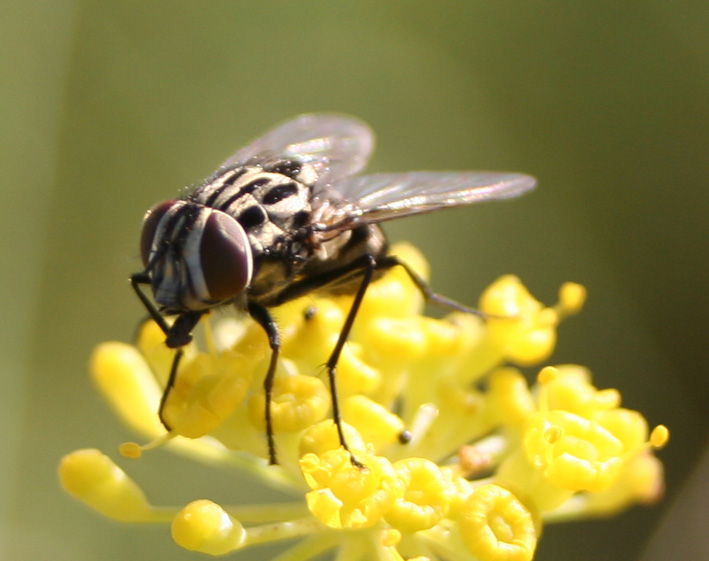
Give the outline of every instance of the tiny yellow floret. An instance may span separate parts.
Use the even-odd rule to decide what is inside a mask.
[[[659,500],[664,492],[663,469],[662,463],[650,453],[646,451],[632,458],[626,463],[622,474],[616,483],[605,492],[588,494],[585,498],[584,511],[585,516],[609,516],[617,514],[634,504],[651,504]]]
[[[93,381],[119,417],[132,428],[141,434],[153,438],[166,432],[156,414],[162,392],[157,383],[155,377],[140,352],[134,347],[120,342],[108,342],[97,346],[92,355],[89,368]]]
[[[348,395],[372,392],[378,388],[382,380],[382,374],[380,370],[372,366],[365,361],[363,357],[364,352],[362,346],[354,342],[350,342],[343,349],[337,369],[337,379],[339,391],[344,395]]]
[[[109,458],[96,449],[82,449],[67,455],[62,459],[59,470],[60,480],[65,490],[95,510],[114,520],[125,522],[144,522],[164,519],[164,515],[156,510],[148,504],[140,487],[131,479]]]
[[[274,313],[278,319],[283,335],[283,354],[300,364],[312,366],[325,363],[336,341],[345,319],[346,312],[329,299],[316,298],[305,303],[301,300],[287,304],[277,309]],[[284,322],[283,315],[294,310],[298,312],[291,322]]]
[[[556,342],[556,326],[559,320],[557,312],[550,308],[544,308],[541,303],[534,299],[518,278],[511,274],[500,278],[483,293],[480,302],[480,309],[488,315],[488,330],[491,340],[499,347],[500,351],[508,360],[521,365],[532,365],[546,359],[552,352]]]
[[[534,400],[531,392],[524,377],[519,370],[511,367],[497,369],[491,374],[488,384],[488,410],[492,420],[508,426],[519,427],[535,409]]]
[[[343,405],[343,413],[344,419],[357,428],[359,432],[367,442],[371,443],[375,450],[384,445],[396,442],[399,436],[404,429],[404,424],[400,417],[391,412],[387,408],[363,395],[356,395],[347,399]]]
[[[278,432],[298,432],[322,420],[326,415],[330,406],[330,395],[322,380],[312,376],[284,374],[275,378],[271,403],[271,411],[274,430]],[[263,392],[259,392],[250,399],[248,405],[250,422],[259,429],[265,430],[265,396]]]
[[[341,448],[326,452],[318,456],[314,454],[307,454],[300,459],[302,473],[312,490],[306,496],[308,507],[312,514],[324,524],[332,528],[364,528],[372,526],[381,520],[382,516],[391,509],[397,499],[403,495],[404,487],[392,465],[386,458],[372,455],[360,455],[357,459],[367,467],[361,468],[352,464],[350,454]]]
[[[253,360],[235,352],[226,351],[216,356],[208,353],[199,353],[187,361],[167,399],[164,411],[164,415],[176,433],[189,438],[198,438],[214,430],[243,403],[250,385],[255,365]]]
[[[596,416],[597,421],[616,438],[622,443],[626,454],[629,454],[644,448],[648,438],[648,428],[647,421],[639,412],[623,408],[618,408],[607,411],[603,411]]]
[[[594,419],[603,414],[618,407],[621,401],[619,392],[614,389],[599,390],[590,383],[590,377],[578,366],[564,365],[556,368],[546,367],[539,373],[538,380],[543,387],[543,407],[550,410],[557,409],[573,413],[588,419]]]
[[[532,516],[525,506],[509,491],[497,485],[487,484],[475,488],[462,507],[459,522],[460,535],[467,549],[481,561],[530,561],[533,557],[536,548],[537,538]]]
[[[341,447],[340,439],[335,424],[332,420],[324,420],[309,427],[303,434],[300,441],[299,450],[299,456],[302,457],[310,453],[318,456],[328,451],[337,449]],[[345,422],[342,427],[348,445],[354,453],[363,452],[367,449],[361,436],[354,427]]]
[[[537,377],[538,382],[542,385],[546,385],[551,383],[557,380],[560,376],[559,369],[555,367],[547,366],[541,369]]]
[[[209,500],[198,500],[189,504],[181,510],[173,520],[171,530],[173,538],[176,543],[186,549],[214,555],[222,555],[238,549],[243,545],[246,539],[246,531],[240,523],[224,511],[222,507]]]
[[[455,490],[438,465],[426,459],[413,457],[395,462],[394,467],[405,488],[403,496],[397,499],[391,509],[386,513],[385,518],[391,525],[403,532],[411,533],[431,528],[441,520],[446,515]]]
[[[544,413],[535,413],[529,417],[524,433],[524,445],[527,456],[532,463],[542,469],[546,477],[555,484],[563,488],[578,491],[584,490],[598,492],[606,489],[616,481],[623,464],[623,447],[620,441],[598,423],[563,411],[551,411]]]
[[[165,335],[159,326],[154,321],[150,320],[142,324],[139,331],[136,346],[142,355],[157,381],[160,386],[164,386],[168,379],[174,356],[174,350],[169,348],[165,344]],[[188,345],[185,349],[185,357],[191,356],[192,350],[192,345]],[[168,326],[171,322],[171,318],[167,318]]]

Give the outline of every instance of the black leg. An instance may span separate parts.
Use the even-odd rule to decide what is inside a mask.
[[[133,289],[146,309],[150,316],[158,325],[165,334],[167,336],[170,330],[164,318],[157,309],[153,302],[146,296],[140,287],[141,284],[150,284],[150,278],[147,273],[138,273],[131,276],[130,281]]]
[[[251,301],[248,305],[248,311],[251,316],[266,332],[272,352],[268,370],[264,380],[265,406],[265,417],[269,459],[271,465],[277,464],[276,445],[275,447],[273,424],[271,409],[272,390],[280,347],[280,337],[276,323],[266,308]]]
[[[353,278],[364,274],[369,266],[370,255],[365,255],[342,268],[332,270],[319,275],[314,275],[293,283],[284,289],[279,295],[275,305],[279,305],[309,293],[321,290],[326,292],[329,286],[336,285],[346,278]],[[435,292],[430,287],[427,282],[423,279],[405,262],[392,255],[375,257],[374,271],[385,271],[398,265],[402,267],[427,301],[453,310],[480,316],[485,318],[490,316],[477,309],[469,307]]]
[[[167,422],[164,417],[164,408],[169,394],[175,382],[179,364],[183,354],[182,348],[178,348],[175,353],[172,364],[168,380],[162,394],[159,406],[158,413],[159,418],[162,424],[168,432],[171,430],[171,426]]]
[[[187,312],[179,315],[173,325],[169,326],[162,315],[151,300],[141,291],[140,284],[150,284],[150,277],[145,273],[139,273],[131,276],[131,285],[151,317],[161,329],[166,337],[166,346],[177,349],[171,367],[170,373],[159,404],[158,415],[161,422],[168,432],[172,429],[164,417],[164,408],[169,394],[175,382],[180,361],[183,355],[182,347],[192,341],[192,331],[204,313],[200,311]]]
[[[385,262],[381,265],[387,269],[398,265],[402,267],[424,297],[425,300],[453,310],[480,316],[484,318],[489,316],[483,312],[474,308],[469,307],[435,292],[431,288],[426,281],[419,276],[408,264],[400,260],[394,256],[385,256]]]
[[[331,392],[333,415],[333,420],[335,424],[341,444],[350,455],[351,464],[361,468],[366,466],[357,460],[347,445],[342,426],[342,419],[340,411],[338,395],[336,385],[336,371],[339,358],[352,328],[357,314],[368,287],[372,280],[378,265],[374,256],[367,256],[367,264],[362,273],[362,281],[356,293],[351,307],[341,330],[336,344],[326,364]]]

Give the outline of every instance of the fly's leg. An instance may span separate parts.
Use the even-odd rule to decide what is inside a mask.
[[[343,432],[342,421],[336,384],[336,376],[337,364],[343,348],[346,342],[367,289],[373,278],[375,272],[380,266],[372,255],[367,255],[365,268],[362,273],[362,280],[342,328],[335,346],[326,364],[331,392],[333,418],[341,444],[350,455],[350,460],[353,465],[362,468],[366,467],[354,456],[348,446]]]
[[[408,264],[393,256],[385,256],[376,260],[372,255],[366,255],[364,265],[361,271],[362,279],[338,338],[337,342],[326,364],[331,391],[333,418],[341,444],[350,455],[351,463],[360,468],[366,467],[354,455],[348,447],[343,431],[338,394],[336,387],[336,377],[337,363],[354,323],[357,314],[367,290],[374,277],[375,272],[388,270],[398,265],[404,269],[426,300],[461,312],[483,315],[480,311],[463,305],[453,300],[434,292],[425,280],[418,275]],[[401,443],[406,444],[412,436],[407,431],[403,431],[400,436]]]
[[[141,284],[150,284],[150,279],[147,273],[139,273],[131,276],[130,281],[134,290],[149,314],[166,336],[166,345],[177,350],[173,359],[168,380],[162,394],[158,411],[159,419],[168,432],[172,429],[164,417],[164,408],[169,394],[175,382],[180,361],[184,353],[182,348],[192,340],[191,332],[202,316],[204,312],[187,312],[179,315],[173,325],[169,326],[162,315],[151,300],[147,297],[140,287]]]
[[[263,328],[267,335],[272,353],[267,373],[264,380],[265,406],[265,416],[269,461],[271,465],[278,464],[277,459],[271,408],[272,393],[274,380],[280,348],[280,337],[276,323],[266,308],[251,301],[248,305],[248,311],[251,317]]]
[[[476,315],[484,318],[491,317],[478,309],[469,307],[447,297],[433,291],[427,282],[414,271],[406,262],[402,261],[395,256],[388,255],[384,259],[380,267],[387,269],[398,265],[403,268],[421,293],[426,301],[460,312]]]
[[[163,316],[159,312],[152,301],[147,297],[140,287],[141,284],[150,284],[151,282],[150,278],[147,273],[138,273],[132,275],[130,278],[131,286],[150,316],[167,336],[170,330]]]
[[[346,279],[361,277],[361,281],[335,346],[326,364],[331,392],[333,418],[341,445],[346,449],[354,466],[365,467],[349,449],[343,432],[340,408],[336,384],[336,373],[338,361],[351,330],[367,289],[376,273],[383,272],[396,266],[401,266],[427,301],[455,310],[485,317],[490,317],[480,311],[466,306],[433,291],[425,280],[421,277],[405,262],[392,255],[376,256],[367,254],[360,257],[344,267],[306,278],[292,284],[282,291],[276,305],[284,303],[317,290],[326,290],[330,286],[334,286]],[[271,415],[270,403],[280,341],[276,325],[267,310],[263,306],[250,303],[248,312],[266,331],[272,351],[271,361],[264,383],[266,398],[266,422],[270,463],[276,463],[276,456]],[[405,430],[400,436],[400,440],[404,445],[411,437]]]
[[[158,416],[161,423],[168,432],[171,430],[171,427],[164,417],[164,410],[167,399],[171,390],[174,386],[180,361],[183,355],[183,351],[181,347],[176,350],[172,363],[169,376],[161,397],[158,410]]]

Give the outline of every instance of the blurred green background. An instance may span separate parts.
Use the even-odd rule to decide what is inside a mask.
[[[104,520],[64,495],[57,485],[56,466],[61,455],[78,447],[97,446],[114,456],[117,444],[132,437],[114,418],[90,386],[85,367],[93,345],[107,339],[129,340],[143,311],[127,285],[127,276],[140,268],[136,247],[144,210],[206,176],[229,154],[276,123],[301,112],[329,110],[359,115],[377,130],[379,145],[369,170],[484,169],[525,171],[539,177],[539,190],[519,200],[451,211],[389,224],[392,239],[409,239],[424,250],[432,263],[435,289],[472,304],[482,289],[501,273],[516,272],[545,302],[553,302],[559,285],[568,279],[584,283],[591,293],[584,313],[564,323],[554,362],[577,362],[592,367],[598,387],[620,388],[626,407],[642,410],[651,424],[666,423],[674,433],[672,443],[660,454],[667,466],[668,497],[653,509],[636,508],[614,520],[546,527],[537,559],[696,559],[707,522],[700,460],[707,433],[707,400],[709,161],[709,6],[706,1],[486,2],[188,1],[118,2],[47,0],[33,3],[5,0],[0,25],[2,88],[0,93],[2,197],[1,358],[0,559],[104,560],[201,558],[172,544],[167,527],[125,527]],[[177,504],[206,496],[230,503],[261,491],[250,482],[157,451],[127,467],[156,503]],[[239,554],[236,559],[267,559],[272,550],[258,549]]]

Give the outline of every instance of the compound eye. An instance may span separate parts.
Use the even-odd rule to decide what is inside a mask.
[[[158,205],[146,213],[143,224],[140,243],[141,256],[144,266],[147,267],[152,247],[159,223],[169,209],[175,204],[175,200],[169,200]]]
[[[237,221],[229,215],[219,211],[215,211],[210,214],[205,224],[200,246],[200,262],[207,289],[212,300],[221,301],[232,299],[239,295],[250,283],[253,269],[253,262],[251,249],[246,233]]]

